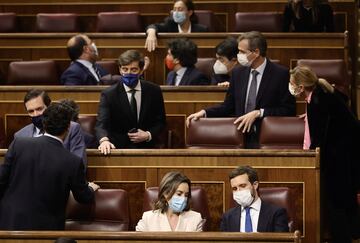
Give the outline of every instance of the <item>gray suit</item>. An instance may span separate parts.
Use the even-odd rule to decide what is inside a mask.
[[[65,148],[72,153],[77,156],[81,158],[83,163],[84,163],[84,168],[88,168],[87,167],[86,146],[85,143],[81,128],[79,124],[75,122],[71,122],[69,132],[63,143]],[[14,138],[21,137],[32,137],[34,133],[35,129],[35,126],[31,123],[18,131],[14,134]]]

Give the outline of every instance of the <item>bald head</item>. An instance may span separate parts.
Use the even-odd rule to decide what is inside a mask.
[[[72,37],[71,37],[67,43],[67,48],[69,56],[72,61],[74,61],[78,59],[82,56],[84,51],[84,47],[90,45],[91,43],[91,41],[89,37],[85,35],[81,34],[80,34]]]

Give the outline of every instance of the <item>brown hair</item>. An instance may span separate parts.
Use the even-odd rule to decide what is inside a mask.
[[[249,181],[252,185],[255,181],[258,181],[258,176],[257,171],[250,166],[240,166],[230,172],[229,174],[229,178],[230,180],[240,175],[247,174],[249,179]]]
[[[260,32],[256,31],[249,31],[251,32],[246,32],[239,36],[238,41],[239,42],[243,40],[248,40],[249,45],[249,49],[250,51],[254,51],[257,49],[259,49],[260,54],[262,57],[266,57],[267,47],[267,42],[265,37]]]
[[[162,179],[160,183],[158,197],[157,201],[156,201],[154,206],[154,210],[160,209],[162,213],[166,212],[168,208],[168,205],[166,196],[170,198],[171,198],[176,191],[178,187],[181,183],[187,183],[189,187],[189,192],[187,200],[187,204],[184,210],[184,211],[188,211],[190,209],[191,189],[191,183],[190,179],[183,174],[183,173],[175,171],[171,171],[173,172],[168,172]]]
[[[291,70],[290,71],[290,75],[296,85],[303,85],[305,89],[309,91],[313,90],[318,84],[325,92],[333,93],[335,88],[324,79],[316,77],[318,76],[308,67],[306,66],[298,66]]]

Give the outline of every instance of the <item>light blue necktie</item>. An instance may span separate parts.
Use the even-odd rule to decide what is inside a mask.
[[[253,232],[252,225],[252,223],[250,213],[250,207],[246,207],[245,209],[246,213],[245,224],[245,232]]]

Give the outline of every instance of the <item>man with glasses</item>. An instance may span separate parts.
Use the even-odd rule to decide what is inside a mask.
[[[98,51],[96,45],[91,40],[88,36],[81,34],[71,37],[67,44],[67,48],[69,56],[72,61],[70,65],[64,72],[61,77],[62,84],[67,85],[97,85],[100,81],[102,77],[108,74],[108,72],[96,63],[98,56]]]
[[[189,126],[191,119],[197,120],[202,117],[225,117],[234,116],[239,117],[234,122],[238,127],[238,129],[244,133],[246,141],[245,148],[259,148],[258,144],[260,125],[260,121],[263,117],[270,116],[295,116],[295,100],[290,93],[288,89],[289,77],[288,69],[282,66],[272,62],[266,57],[267,45],[266,38],[259,32],[253,31],[247,32],[241,35],[238,40],[238,48],[239,52],[237,56],[238,61],[241,66],[233,69],[230,80],[230,85],[223,103],[219,105],[205,109],[190,115],[187,119],[187,126]]]
[[[96,128],[96,134],[99,141],[99,150],[104,154],[109,154],[111,150],[117,148],[121,149],[126,148],[153,148],[160,133],[165,126],[165,113],[163,97],[159,85],[145,81],[139,79],[144,66],[144,58],[141,53],[135,50],[128,50],[121,54],[118,60],[121,77],[116,84],[108,88],[102,92],[99,105]]]

